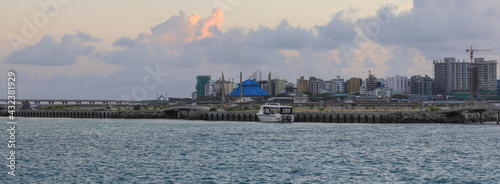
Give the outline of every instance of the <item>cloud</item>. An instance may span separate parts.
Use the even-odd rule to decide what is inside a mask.
[[[340,13],[335,15],[332,20],[331,20],[326,24],[322,26],[316,26],[318,33],[315,38],[313,48],[320,49],[335,49],[343,42],[352,41],[357,34],[355,30],[356,25],[341,18],[345,12]]]
[[[211,75],[216,79],[223,71],[227,78],[238,77],[239,71],[243,71],[245,77],[257,70],[266,73],[271,70],[274,77],[284,78],[292,82],[300,76],[315,76],[326,80],[340,74],[343,78],[358,77],[366,78],[369,69],[378,77],[383,76],[425,74],[432,75],[432,60],[450,56],[467,59],[468,55],[464,51],[470,44],[487,49],[500,50],[500,46],[494,42],[498,37],[500,14],[495,10],[499,9],[499,2],[484,0],[480,2],[458,1],[416,1],[414,8],[398,14],[392,13],[393,8],[388,7],[378,10],[375,16],[353,20],[345,19],[355,11],[345,11],[335,14],[327,23],[308,29],[298,26],[292,26],[288,20],[283,20],[276,26],[262,26],[251,29],[240,27],[222,29],[224,17],[221,9],[215,9],[209,16],[201,17],[197,14],[187,15],[182,11],[134,38],[122,37],[114,41],[113,45],[117,50],[101,50],[96,53],[96,49],[88,44],[100,40],[82,32],[64,36],[59,43],[48,35],[37,44],[10,55],[3,61],[11,64],[71,65],[80,57],[93,57],[97,60],[121,66],[122,70],[115,71],[104,78],[93,73],[86,76],[58,76],[53,78],[53,82],[60,86],[71,86],[65,90],[84,91],[83,87],[75,87],[74,81],[86,80],[80,86],[89,86],[93,89],[106,88],[106,96],[112,96],[130,92],[134,87],[142,85],[142,79],[147,73],[145,67],[153,67],[159,64],[163,71],[169,72],[170,76],[156,89],[147,92],[153,98],[155,93],[168,91],[171,96],[188,96],[194,91],[195,77],[199,75]],[[386,26],[381,24],[379,32],[370,36],[363,47],[352,43],[354,39],[366,32],[365,26],[374,21],[381,23],[376,17],[385,17],[387,11],[391,12]],[[346,60],[340,47],[343,43],[353,45],[354,49],[350,60]],[[33,80],[32,83],[40,83],[38,87],[43,88],[42,81]]]
[[[141,42],[156,43],[160,43],[158,44],[169,42],[182,41],[189,42],[202,39],[213,35],[215,30],[222,30],[222,25],[224,21],[222,8],[218,9],[214,9],[211,15],[204,19],[200,19],[200,16],[196,14],[186,17],[185,13],[180,10],[179,15],[173,16],[166,21],[156,26],[151,28],[151,33],[142,34],[138,37]],[[212,29],[213,26],[217,29]]]
[[[113,46],[124,48],[124,50],[118,50],[106,53],[104,56],[104,60],[110,63],[128,66],[138,66],[147,64],[162,63],[167,63],[170,65],[178,67],[188,67],[193,65],[202,61],[205,54],[206,46],[203,45],[203,40],[211,37],[220,33],[224,19],[222,9],[214,9],[211,15],[206,18],[202,19],[196,14],[187,17],[184,12],[180,11],[178,15],[173,16],[164,22],[156,26],[152,27],[150,33],[140,33],[136,39],[132,39],[127,37],[121,37],[113,43]]]
[[[342,20],[340,14],[324,25],[317,26],[313,29],[306,29],[299,26],[294,27],[285,19],[275,27],[261,26],[255,29],[235,28],[228,29],[223,33],[221,31],[224,18],[221,9],[216,9],[207,18],[201,18],[196,14],[188,16],[181,11],[178,15],[173,16],[164,22],[151,28],[151,32],[139,34],[136,39],[122,37],[115,41],[113,45],[122,49],[104,54],[104,61],[111,63],[126,66],[139,66],[157,63],[162,63],[174,68],[187,70],[197,67],[213,67],[215,71],[218,68],[232,68],[237,70],[255,68],[256,70],[263,66],[270,68],[289,68],[295,70],[300,69],[295,66],[287,65],[291,62],[281,51],[286,50],[292,50],[301,51],[292,59],[311,71],[322,70],[334,69],[340,71],[343,62],[337,58],[338,52],[332,54],[332,50],[336,50],[342,41],[351,40],[356,35],[354,23]],[[332,68],[324,68],[325,64]]]
[[[342,20],[340,16],[335,17],[329,22],[324,25],[317,26],[312,29],[306,29],[299,26],[292,26],[286,19],[274,27],[261,26],[255,29],[248,29],[239,27],[227,29],[225,33],[221,31],[224,18],[220,9],[215,9],[209,17],[201,18],[196,14],[188,16],[182,11],[162,23],[151,28],[151,32],[141,33],[136,38],[122,37],[116,40],[112,45],[121,48],[114,51],[104,51],[102,55],[103,61],[123,66],[127,68],[119,73],[129,73],[133,75],[139,73],[141,68],[158,64],[168,69],[179,83],[169,80],[161,85],[174,86],[177,91],[183,91],[184,97],[194,90],[193,81],[197,75],[207,74],[212,75],[220,75],[223,71],[227,76],[231,76],[231,72],[240,71],[247,73],[264,69],[273,71],[273,76],[284,78],[294,81],[297,77],[308,73],[322,76],[330,79],[332,71],[341,73],[343,67],[347,67],[347,63],[338,57],[339,53],[338,48],[343,41],[352,40],[355,34],[354,23]],[[124,80],[120,76],[109,80]],[[133,83],[133,79],[127,77],[129,82]],[[284,54],[293,52],[293,56]]]
[[[373,39],[383,45],[399,45],[420,50],[423,55],[431,59],[439,59],[449,55],[460,55],[465,54],[465,49],[471,45],[476,45],[477,47],[494,48],[500,49],[498,45],[491,41],[499,38],[498,32],[500,27],[497,23],[500,19],[500,12],[496,11],[500,8],[500,2],[492,0],[466,1],[459,1],[445,0],[439,1],[415,0],[413,9],[393,17],[387,26],[382,28],[379,35]],[[364,19],[365,23],[370,20]]]
[[[99,42],[100,39],[95,38],[88,34],[78,31],[76,35],[70,34],[64,35],[59,43],[52,37],[48,35],[44,36],[38,44],[32,46],[28,46],[21,50],[12,53],[5,58],[3,62],[8,63],[21,65],[25,65],[29,64],[34,65],[53,65],[57,66],[66,65],[71,65],[77,62],[77,57],[91,57],[95,50],[95,47],[90,45],[85,44],[89,42]]]

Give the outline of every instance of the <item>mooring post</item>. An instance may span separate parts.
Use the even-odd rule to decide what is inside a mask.
[[[480,123],[483,124],[483,112],[480,112]]]
[[[497,112],[496,123],[498,126],[499,122],[499,118],[500,112]]]
[[[465,123],[468,123],[468,112],[465,112]]]

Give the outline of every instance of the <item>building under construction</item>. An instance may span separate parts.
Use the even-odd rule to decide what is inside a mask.
[[[434,65],[434,75],[433,92],[434,94],[445,95],[461,96],[465,97],[471,94],[473,88],[476,94],[482,91],[489,90],[497,90],[496,75],[497,60],[484,60],[484,58],[474,58],[474,65],[464,60],[461,62],[453,58],[444,58],[444,61],[433,61]],[[472,72],[472,71],[474,71],[474,77]]]

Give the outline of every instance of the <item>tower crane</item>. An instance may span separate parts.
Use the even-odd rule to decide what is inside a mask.
[[[475,75],[475,66],[474,68],[475,63],[473,61],[473,56],[474,52],[483,51],[493,51],[489,49],[473,49],[473,48],[472,44],[470,49],[465,49],[467,50],[465,51],[470,53],[471,69],[471,99],[473,100],[477,99],[475,97],[474,83]]]

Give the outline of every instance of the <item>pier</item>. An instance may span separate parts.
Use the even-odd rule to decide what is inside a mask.
[[[335,123],[380,123],[386,114],[384,113],[311,113],[305,112],[303,113],[294,113],[295,122],[312,122]],[[121,118],[119,117],[113,117],[117,113],[114,111],[62,111],[40,110],[22,110],[20,111],[16,111],[14,115],[16,117],[34,117],[57,118]],[[189,118],[195,120],[222,121],[238,121],[257,122],[259,120],[255,112],[213,112],[203,111],[201,118]],[[167,119],[188,119],[176,115]],[[179,108],[175,109],[171,109],[163,112],[179,112]],[[161,116],[156,118],[162,118]]]
[[[20,111],[16,111],[14,114],[15,117],[36,117],[55,118],[109,118],[115,113],[112,111],[61,111],[39,110],[22,110]]]
[[[469,117],[469,113],[479,113],[480,119],[480,123],[482,124],[484,123],[483,114],[486,111],[492,111],[496,112],[496,124],[500,124],[500,106],[467,106],[465,107],[453,108],[437,111],[440,113],[446,114],[461,113],[465,113],[465,121],[467,122]]]
[[[36,105],[46,104],[50,105],[59,104],[65,105],[72,104],[80,105],[85,104],[90,104],[92,105],[97,104],[101,104],[105,105],[112,104],[112,103],[120,105],[121,104],[129,104],[140,103],[140,101],[122,100],[102,100],[82,99],[16,99],[16,102],[20,103],[26,101],[30,103],[32,102]],[[0,102],[6,102],[6,103],[10,100],[6,99],[0,99]]]

